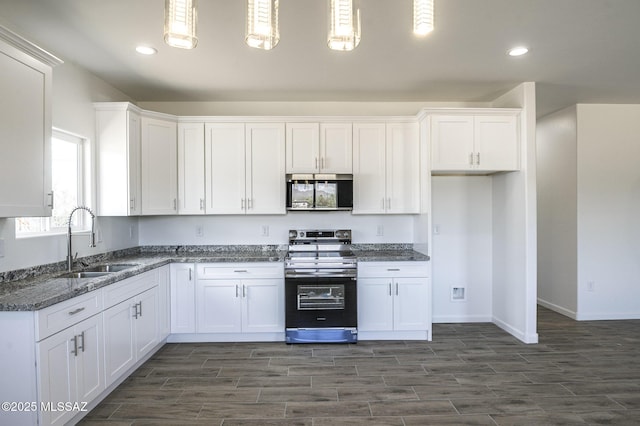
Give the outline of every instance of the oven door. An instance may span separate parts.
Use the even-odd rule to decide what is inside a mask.
[[[310,328],[357,327],[357,308],[356,277],[286,277],[285,284],[286,328]]]

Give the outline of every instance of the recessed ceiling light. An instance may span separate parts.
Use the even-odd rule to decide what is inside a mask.
[[[527,53],[528,53],[529,49],[526,47],[522,46],[518,46],[513,48],[508,51],[508,55],[513,56],[521,56]]]
[[[140,45],[136,47],[136,51],[141,54],[146,55],[153,55],[157,53],[157,51],[155,48],[148,46],[142,45]]]

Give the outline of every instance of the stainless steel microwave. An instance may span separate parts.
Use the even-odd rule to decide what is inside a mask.
[[[353,176],[349,174],[286,174],[287,196],[287,210],[294,211],[309,211],[352,210],[353,206]]]

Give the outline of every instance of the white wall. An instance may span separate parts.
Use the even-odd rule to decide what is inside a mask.
[[[523,83],[494,101],[493,107],[522,107],[521,120],[521,171],[494,175],[493,180],[493,321],[499,326],[527,343],[537,343],[537,241],[535,128],[536,124],[535,83]]]
[[[53,69],[53,126],[79,135],[93,141],[95,137],[95,116],[92,101],[129,101],[128,97],[96,77],[71,63],[65,63]],[[15,239],[14,219],[0,219],[0,239],[4,239],[5,249],[5,256],[0,258],[0,271],[12,270],[65,260],[66,254],[66,240],[64,235]],[[74,237],[74,252],[77,247],[79,257],[137,245],[137,240],[129,238],[129,228],[134,225],[134,233],[137,238],[137,219],[121,218],[100,218],[98,224],[103,240],[96,248],[89,249],[87,236]],[[11,179],[5,176],[0,171],[0,178]]]
[[[578,122],[577,135],[578,204],[577,208],[578,226],[578,275],[577,279],[578,299],[578,320],[640,318],[640,115],[640,105],[588,105],[578,104],[577,109]],[[588,289],[588,282],[593,282],[593,292]]]
[[[312,228],[325,229],[340,228],[353,229],[353,243],[411,243],[413,235],[413,222],[410,215],[353,215],[348,212],[291,212],[286,215],[256,216],[249,215],[245,216],[161,216],[140,218],[139,239],[140,245],[207,245],[218,244],[222,245],[245,244],[287,244],[288,230],[293,229],[308,229]],[[203,237],[196,236],[196,227],[202,227]],[[262,236],[263,226],[268,226],[268,236]],[[383,235],[377,236],[379,226],[382,226]]]
[[[575,319],[578,311],[577,292],[577,151],[577,112],[574,106],[544,117],[538,121],[537,128],[538,244],[538,302],[542,305]]]
[[[492,318],[492,178],[487,176],[432,176],[433,253],[432,261],[433,279],[433,322],[490,322]],[[465,301],[451,301],[451,287],[465,287]]]

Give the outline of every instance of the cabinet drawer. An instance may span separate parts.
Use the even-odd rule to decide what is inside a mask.
[[[103,295],[101,290],[97,290],[54,305],[37,312],[37,320],[36,341],[39,341],[96,314],[101,312],[103,308]]]
[[[197,264],[197,279],[224,278],[247,279],[270,278],[282,278],[284,274],[284,264],[279,262],[273,263],[231,263],[209,264]]]
[[[358,278],[375,277],[428,277],[428,262],[415,262],[358,262]]]
[[[115,305],[158,285],[159,280],[158,275],[158,270],[155,269],[111,285],[103,289],[104,295],[104,305],[105,309]]]

